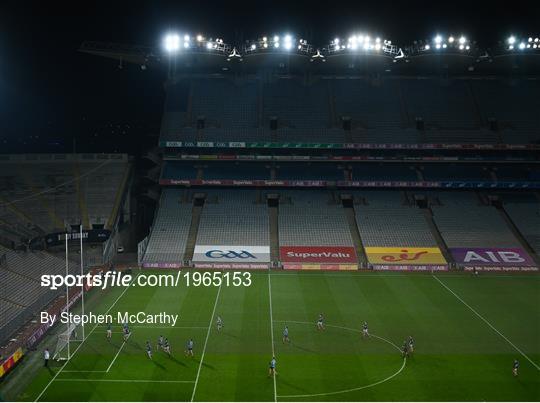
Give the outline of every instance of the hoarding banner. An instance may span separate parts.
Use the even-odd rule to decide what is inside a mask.
[[[193,262],[209,262],[229,265],[234,264],[259,263],[270,263],[270,246],[242,246],[236,245],[232,246],[228,245],[196,245],[195,248],[193,258]]]
[[[0,379],[10,371],[21,358],[22,358],[23,354],[22,348],[18,348],[12,355],[6,358],[6,360],[1,363],[0,368]]]
[[[372,265],[372,269],[378,271],[447,271],[449,266],[445,265]]]
[[[194,267],[200,269],[250,269],[248,270],[257,269],[268,269],[270,263],[194,263]]]
[[[463,266],[464,271],[474,271],[501,272],[507,272],[524,271],[522,272],[538,271],[540,268],[533,266]]]
[[[142,264],[142,267],[147,268],[182,268],[184,265],[182,263],[176,262],[146,262]]]
[[[286,270],[309,270],[332,271],[350,271],[357,270],[358,266],[355,264],[313,264],[291,263],[284,263],[282,267]]]
[[[438,247],[429,247],[425,248],[417,247],[366,247],[365,250],[369,262],[373,264],[406,266],[441,265],[446,265],[447,263]]]
[[[488,266],[509,267],[532,266],[536,266],[534,261],[522,248],[450,248],[450,251],[456,263],[469,266]]]
[[[354,247],[313,246],[288,246],[286,247],[280,247],[280,261],[288,263],[332,263],[336,264],[343,263],[357,263],[357,257]]]

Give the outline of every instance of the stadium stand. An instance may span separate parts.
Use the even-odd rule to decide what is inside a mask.
[[[523,236],[537,255],[540,255],[540,202],[531,194],[516,194],[512,195],[504,195],[504,208]]]
[[[490,247],[495,248],[499,247],[503,248],[518,247],[522,246],[512,233],[498,211],[493,206],[483,205],[474,192],[429,192],[431,198],[436,197],[442,204],[432,203],[433,217],[442,236],[448,247],[476,247],[483,248]]]
[[[315,190],[298,191],[292,190],[279,192],[280,196],[279,211],[279,241],[281,246],[318,246],[322,245],[335,246],[352,246],[353,244],[348,225],[341,202],[335,192]]]
[[[200,221],[196,243],[200,245],[258,245],[265,246],[269,245],[269,219],[266,199],[264,193],[254,190],[207,190],[205,202]]]
[[[159,208],[151,230],[149,242],[143,260],[144,263],[172,262],[182,262],[184,258],[184,254],[191,221],[192,205],[191,192],[180,189],[165,189],[162,194],[160,199]]]
[[[129,165],[126,155],[96,154],[71,155],[65,154],[29,154],[27,155],[5,155],[0,157],[0,226],[3,230],[2,234],[17,242],[22,238],[30,239],[36,236],[63,230],[70,225],[79,225],[81,219],[85,228],[110,226],[117,196],[123,193]]]
[[[534,112],[534,100],[540,84],[535,80],[508,82],[492,79],[456,79],[412,78],[396,78],[374,79],[324,78],[308,82],[295,78],[281,78],[266,82],[256,78],[231,80],[227,78],[197,79],[176,82],[170,86],[162,124],[161,141],[203,140],[208,141],[276,141],[342,143],[346,142],[371,143],[473,143],[485,144],[504,142],[513,144],[540,142],[538,130],[540,117]],[[417,118],[422,118],[426,126],[419,131],[414,125]],[[350,131],[343,130],[343,118],[350,119]],[[270,121],[275,117],[277,124],[276,130],[270,130]],[[204,118],[204,128],[197,129],[197,121]],[[490,120],[498,121],[495,128],[490,128]]]
[[[433,238],[423,215],[418,207],[409,205],[404,198],[401,191],[370,191],[354,192],[356,219],[363,245],[369,247],[396,247],[400,246],[409,247],[425,247],[436,246],[436,242]]]

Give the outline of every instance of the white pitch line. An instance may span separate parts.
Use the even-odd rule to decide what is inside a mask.
[[[107,371],[103,370],[64,370],[63,373],[104,373]],[[59,379],[61,379],[60,377]]]
[[[80,343],[71,356],[64,364],[60,369],[53,377],[34,401],[37,402],[49,387],[55,380],[61,372],[62,372],[69,362],[84,343],[84,342],[94,331],[97,327],[97,323],[92,329],[86,336],[82,343]],[[127,287],[123,291],[119,296],[104,314],[108,314],[111,310],[130,287],[138,276],[138,274]]]
[[[108,373],[113,365],[118,356],[126,343],[126,341],[124,340],[121,346],[111,362],[106,371]]]
[[[518,352],[533,365],[536,369],[540,371],[540,366],[534,362],[520,349],[498,330],[486,319],[460,297],[437,277],[434,274],[433,277],[438,282],[452,294],[479,318],[485,323],[494,331],[499,335]]]
[[[212,326],[217,305],[222,285],[221,283],[220,283],[214,304],[214,305],[205,341],[197,373],[191,398],[191,402],[195,401],[194,400],[195,395],[199,378],[202,365],[204,358],[208,340]]]
[[[195,381],[171,380],[142,380],[120,379],[91,379],[83,378],[79,379],[71,378],[60,378],[56,381],[69,382],[115,382],[138,383],[194,383]]]
[[[270,310],[269,308],[270,316],[270,321],[272,349],[272,357],[275,357],[274,335],[273,324],[272,298],[271,284],[271,280],[270,269],[268,269],[268,282],[269,300],[269,304]],[[276,403],[277,401],[277,392],[276,379],[275,370],[274,368],[273,378],[274,400]]]

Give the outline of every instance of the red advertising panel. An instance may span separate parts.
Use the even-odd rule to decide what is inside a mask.
[[[286,247],[280,247],[280,261],[287,263],[332,263],[336,264],[343,263],[357,263],[357,257],[354,247],[315,246],[288,246]]]

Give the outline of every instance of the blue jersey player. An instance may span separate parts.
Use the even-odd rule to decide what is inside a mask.
[[[284,330],[283,331],[283,343],[290,343],[289,335],[289,331],[288,326],[285,326]]]
[[[193,352],[193,348],[194,344],[192,339],[191,339],[187,342],[186,347],[186,355],[189,356],[193,357],[194,356]]]
[[[147,341],[146,344],[146,352],[149,359],[152,360],[152,351],[151,346],[149,341]]]
[[[273,356],[269,364],[269,377],[277,375],[276,368],[276,360]]]

